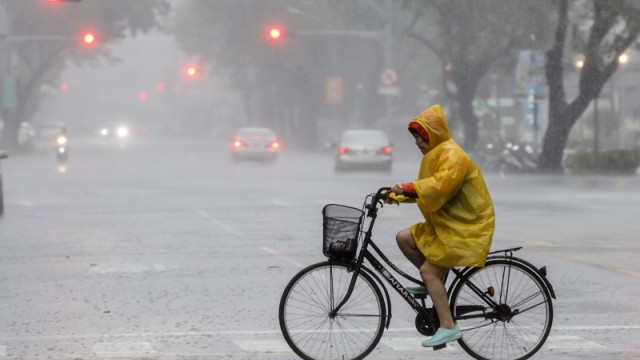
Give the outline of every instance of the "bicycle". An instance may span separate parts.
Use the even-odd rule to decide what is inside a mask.
[[[328,260],[308,266],[293,277],[284,290],[279,305],[279,320],[282,333],[290,348],[301,358],[309,360],[332,359],[363,359],[376,347],[391,320],[391,302],[386,283],[399,294],[416,313],[415,326],[418,332],[426,336],[432,336],[440,325],[435,309],[426,305],[427,294],[409,290],[381,263],[380,259],[396,273],[412,283],[422,285],[422,281],[407,274],[390,261],[372,240],[372,232],[379,210],[390,192],[390,187],[384,187],[366,197],[362,209],[336,204],[326,205],[323,209],[323,252]],[[484,267],[452,268],[444,278],[445,284],[450,273],[455,275],[447,290],[452,316],[462,330],[464,336],[457,341],[468,354],[477,359],[519,360],[529,358],[539,350],[548,337],[553,321],[552,299],[556,298],[553,288],[547,278],[546,267],[537,268],[512,254],[523,247],[490,252]],[[447,345],[440,345],[433,350],[443,349]]]

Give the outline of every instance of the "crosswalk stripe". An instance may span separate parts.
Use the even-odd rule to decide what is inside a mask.
[[[606,347],[597,343],[587,340],[586,340],[579,336],[571,335],[554,335],[548,337],[545,343],[545,347],[552,349],[602,349]]]
[[[389,347],[397,351],[420,351],[425,349],[421,344],[427,337],[398,337],[394,338],[387,338],[383,339],[380,343]],[[449,343],[445,349],[442,349],[442,351],[457,351],[455,344]]]
[[[283,340],[233,340],[234,344],[241,348],[243,351],[252,352],[286,352],[291,350],[287,343]]]
[[[92,349],[95,354],[100,355],[109,355],[111,356],[115,355],[122,356],[139,356],[156,353],[150,342],[142,341],[140,342],[102,342],[94,344]]]

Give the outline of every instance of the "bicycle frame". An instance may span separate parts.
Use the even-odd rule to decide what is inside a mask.
[[[369,222],[367,231],[365,233],[361,248],[354,267],[354,274],[347,292],[344,298],[330,313],[336,315],[340,309],[348,300],[352,293],[358,273],[364,269],[374,276],[375,279],[382,284],[382,280],[370,270],[363,266],[365,258],[372,266],[386,281],[409,305],[417,313],[426,314],[427,308],[418,302],[416,299],[398,280],[376,257],[373,253],[369,251],[369,245],[373,249],[378,256],[394,271],[404,278],[419,285],[423,282],[405,273],[389,260],[372,240],[372,231],[377,217],[378,205],[385,191],[390,191],[390,188],[380,188],[372,199],[371,204],[364,204],[367,210],[367,217],[372,218]],[[386,287],[382,286],[387,296],[388,315],[387,328],[391,317],[391,308],[388,294]]]
[[[382,277],[410,306],[417,313],[430,317],[424,302],[418,302],[418,298],[408,291],[398,280],[382,263],[386,263],[390,268],[403,278],[422,286],[423,282],[405,273],[389,260],[372,240],[372,232],[377,216],[378,204],[384,197],[383,193],[391,190],[387,187],[379,189],[368,205],[365,199],[366,216],[370,218],[367,230],[364,234],[362,245],[356,261],[351,264],[355,270],[349,286],[345,296],[331,312],[334,317],[343,305],[347,302],[351,295],[360,271],[365,271],[371,275],[382,285],[382,281],[374,272],[363,265],[365,258],[372,266]],[[468,267],[460,269],[452,268],[451,271],[456,275],[448,289],[448,296],[460,281],[466,282],[471,290],[476,294],[486,303],[488,307],[495,310],[499,305],[492,297],[490,288],[483,291],[465,276],[473,268]],[[546,268],[537,269],[529,263],[513,256],[513,252],[522,249],[518,247],[489,253],[489,259],[504,259],[522,264],[534,270],[546,285],[554,299],[556,298],[552,287],[546,278]],[[382,286],[387,299],[388,317],[386,327],[388,328],[391,316],[391,306],[389,296],[385,286]],[[466,316],[462,315],[456,316],[453,320],[486,317],[492,313],[483,313],[485,314]],[[382,262],[370,250],[370,246]],[[504,253],[504,255],[494,255],[499,253]],[[445,275],[444,282],[446,282],[447,275]]]

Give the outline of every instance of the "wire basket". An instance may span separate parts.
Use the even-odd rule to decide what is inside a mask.
[[[331,259],[338,260],[349,260],[354,258],[357,250],[360,228],[364,212],[356,208],[334,204],[329,204],[324,207],[322,212],[323,216],[323,251],[324,255]]]

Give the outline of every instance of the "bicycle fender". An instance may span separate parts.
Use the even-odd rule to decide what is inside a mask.
[[[487,258],[487,262],[494,260],[506,260],[518,263],[532,270],[535,275],[544,283],[552,298],[557,299],[553,288],[546,276],[546,266],[539,269],[527,261],[520,258],[515,257],[499,256],[490,256]],[[451,299],[451,295],[454,288],[455,289],[457,285],[468,272],[475,268],[471,267],[467,267],[460,270],[461,276],[456,277],[455,279],[449,287],[447,293],[449,299]]]
[[[539,279],[541,279],[546,286],[549,292],[553,299],[556,299],[555,291],[546,276],[546,267],[544,266],[540,268],[536,268],[534,265],[523,259],[515,257],[512,257],[511,260],[519,263],[531,269],[534,273],[538,275]]]

